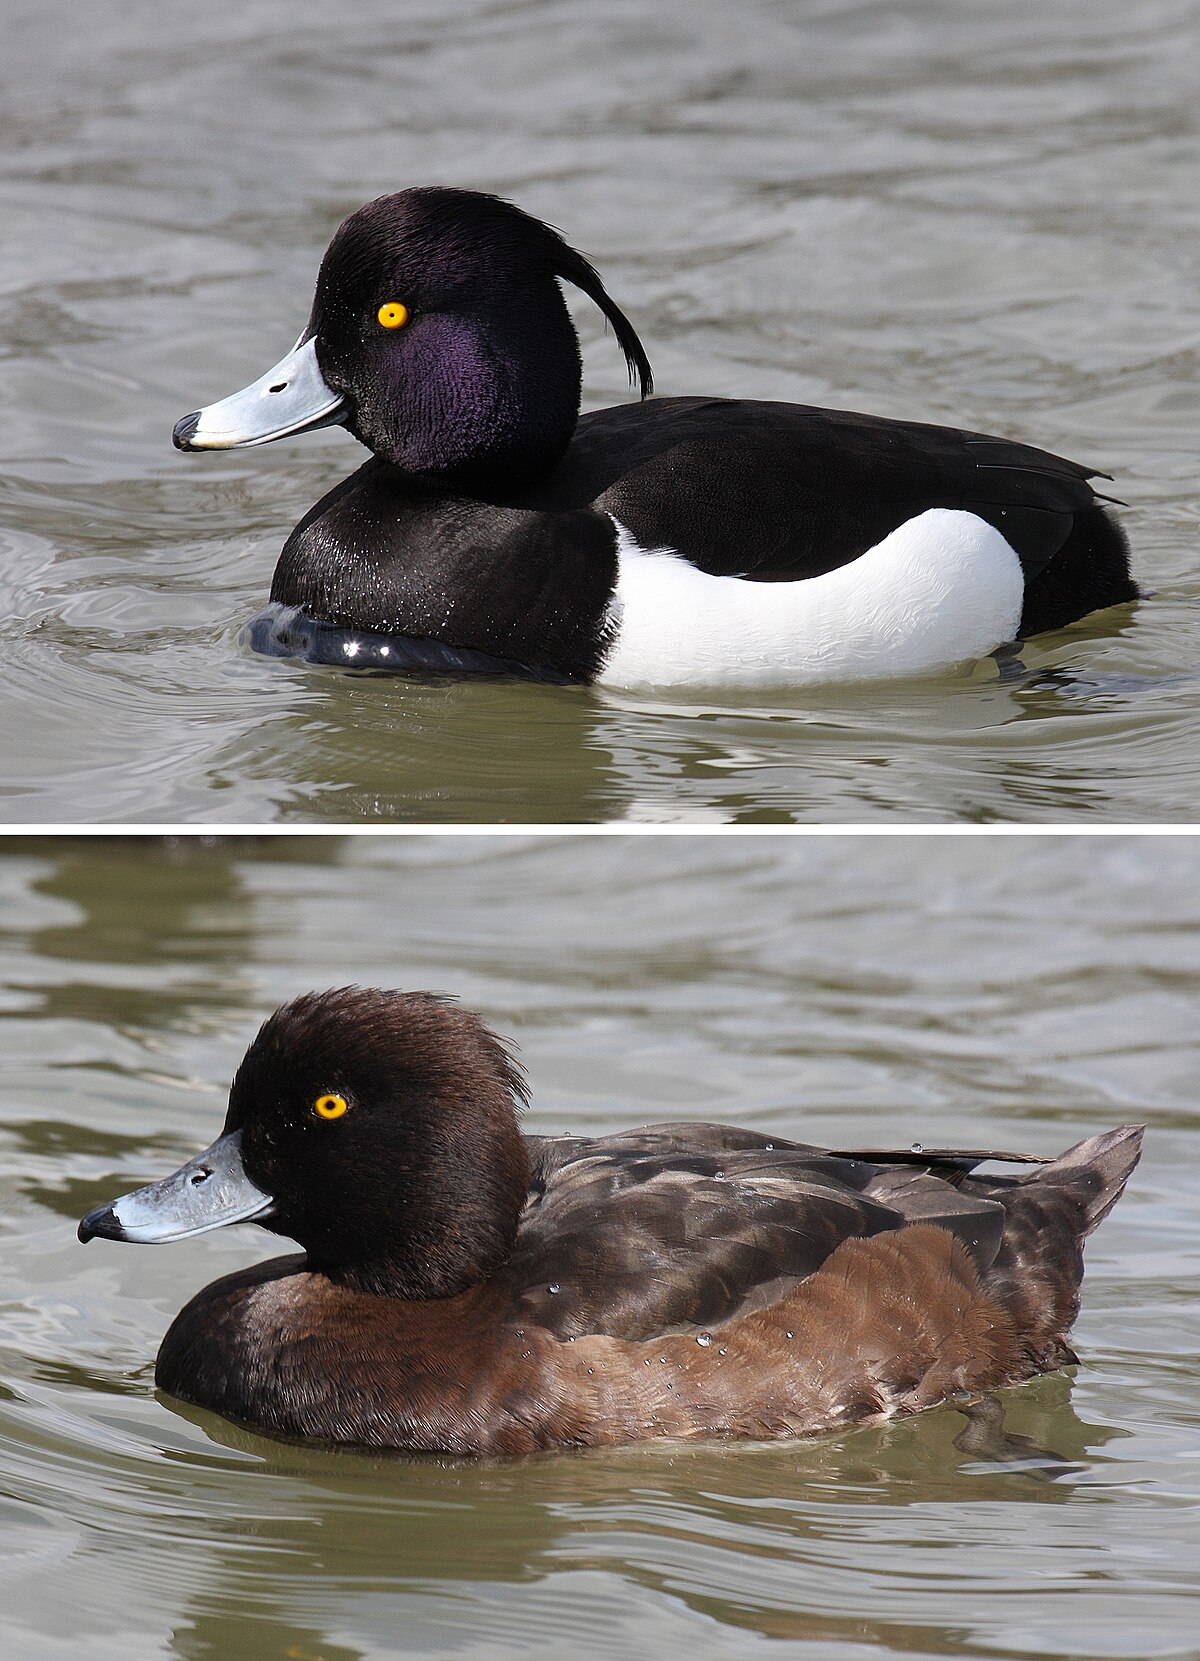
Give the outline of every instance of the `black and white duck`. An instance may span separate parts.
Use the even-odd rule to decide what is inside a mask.
[[[251,624],[250,641],[263,652],[343,665],[527,674],[545,679],[624,686],[779,686],[858,681],[936,672],[1136,597],[1124,532],[1092,487],[1089,468],[1015,441],[952,428],[778,402],[693,396],[650,399],[652,370],[638,335],[589,262],[550,227],[498,197],[460,189],[419,187],[370,201],[340,225],[322,261],[311,316],[292,351],[250,387],[181,419],[173,440],[184,451],[254,446],[332,423],[346,426],[374,455],[306,514],[282,548],[267,609]],[[581,354],[559,281],[578,286],[607,316],[644,400],[580,415]]]

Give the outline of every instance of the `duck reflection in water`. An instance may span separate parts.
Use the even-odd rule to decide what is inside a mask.
[[[918,1653],[941,1653],[938,1628],[961,1617],[928,1602],[942,1547],[926,1539],[930,1506],[956,1518],[956,1546],[994,1558],[1019,1528],[1033,1551],[1059,1537],[1060,1507],[1078,1498],[1075,1473],[1088,1471],[1106,1442],[1129,1433],[1080,1419],[1071,1402],[1074,1381],[1069,1371],[1046,1375],[1003,1395],[1010,1436],[1056,1451],[1044,1470],[984,1460],[957,1445],[962,1410],[949,1403],[918,1416],[797,1442],[652,1441],[618,1447],[496,1460],[285,1444],[168,1397],[162,1399],[188,1437],[187,1464],[203,1472],[225,1526],[205,1532],[177,1629],[180,1654],[194,1659],[237,1653],[245,1623],[267,1620],[282,1655],[290,1644],[327,1661],[389,1647],[397,1620],[418,1617],[431,1588],[451,1587],[465,1630],[527,1611],[527,1602],[505,1603],[504,1589],[537,1588],[553,1599],[578,1596],[579,1575],[596,1574],[621,1585],[630,1599],[661,1596],[727,1629],[835,1645],[876,1641],[881,1654],[897,1651],[894,1603],[898,1580],[926,1610]],[[875,1612],[861,1549],[871,1541],[888,1542],[884,1610]],[[244,1538],[245,1483],[262,1473],[276,1497]],[[844,1611],[829,1608],[829,1577],[851,1576],[861,1593]],[[704,1573],[688,1573],[679,1550],[703,1560]],[[329,1587],[328,1604],[313,1603],[312,1587]]]

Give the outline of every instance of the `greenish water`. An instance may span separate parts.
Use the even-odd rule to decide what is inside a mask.
[[[0,815],[10,822],[533,822],[1200,819],[1200,619],[1196,524],[1198,220],[1194,0],[1011,0],[1001,8],[917,0],[902,8],[829,0],[808,5],[474,0],[450,7],[427,0],[210,0],[200,7],[95,0],[83,28],[64,26],[61,9],[14,0],[5,8],[0,318]],[[594,257],[648,342],[661,391],[783,398],[965,425],[1025,438],[1113,473],[1150,601],[1039,641],[1011,681],[992,667],[926,682],[776,699],[644,698],[522,685],[396,683],[253,659],[239,645],[289,527],[364,453],[341,432],[219,458],[175,455],[168,437],[178,415],[243,385],[279,358],[304,323],[319,255],[339,218],[373,194],[431,180],[498,190],[559,225]],[[581,307],[589,404],[626,397],[619,355],[595,313]]]
[[[0,1260],[0,1648],[23,1661],[142,1657],[363,1661],[396,1656],[659,1656],[1071,1658],[1195,1657],[1200,1619],[1200,1296],[1200,1122],[1197,1118],[1200,846],[1190,838],[887,839],[537,838],[228,841],[210,848],[11,839],[0,851],[0,1125],[4,1242]],[[214,1134],[231,1072],[259,1019],[286,995],[349,980],[454,991],[519,1043],[534,1086],[533,1129],[586,1132],[693,1114],[839,1143],[955,1142],[1050,1151],[1123,1120],[1148,1123],[1147,1155],[1123,1201],[1090,1244],[1077,1369],[1005,1393],[1009,1431],[1060,1457],[1058,1465],[999,1466],[955,1445],[964,1420],[948,1407],[884,1429],[780,1447],[665,1444],[485,1467],[432,1460],[387,1462],[276,1445],[154,1396],[151,1360],[169,1317],[200,1284],[277,1247],[248,1227],[157,1250],[75,1242],[74,1221],[89,1206],[163,1172]]]

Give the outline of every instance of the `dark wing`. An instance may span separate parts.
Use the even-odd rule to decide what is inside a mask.
[[[719,1125],[664,1125],[606,1139],[529,1139],[534,1178],[509,1269],[514,1279],[514,1317],[544,1326],[563,1339],[598,1332],[638,1341],[678,1329],[705,1328],[774,1302],[795,1282],[813,1273],[842,1241],[895,1229],[916,1221],[939,1223],[960,1237],[985,1273],[1000,1246],[1004,1209],[991,1199],[966,1196],[928,1170],[885,1166]]]
[[[788,581],[818,575],[854,560],[911,517],[933,507],[966,508],[998,527],[1019,555],[1028,583],[1052,560],[1070,534],[1076,515],[1096,506],[1089,469],[1027,445],[957,429],[766,401],[679,398],[601,410],[582,417],[570,450],[554,476],[530,498],[530,505],[560,508],[593,505],[616,516],[644,548],[670,547],[708,573]]]

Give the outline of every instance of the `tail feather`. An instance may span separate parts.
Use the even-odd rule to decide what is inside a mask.
[[[1136,600],[1140,592],[1130,573],[1130,553],[1127,535],[1117,518],[1100,505],[1075,513],[1070,531],[1052,559],[1028,582],[1018,634],[1022,639],[1049,630],[1061,628],[1096,610]]]
[[[1105,1219],[1119,1198],[1141,1154],[1145,1126],[1126,1125],[1078,1143],[1041,1169],[1031,1180],[1037,1182],[1066,1179],[1085,1193],[1085,1221],[1081,1233],[1085,1238]]]
[[[963,1191],[1000,1201],[1006,1213],[1003,1241],[986,1282],[1021,1339],[1026,1376],[1067,1364],[1075,1358],[1065,1339],[1078,1313],[1084,1242],[1117,1202],[1140,1155],[1143,1127],[1127,1126],[1081,1141],[1056,1159],[1015,1177],[966,1177]]]

